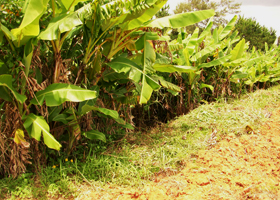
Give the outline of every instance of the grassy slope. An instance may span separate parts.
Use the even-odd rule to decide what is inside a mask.
[[[154,128],[148,133],[134,133],[126,136],[123,140],[111,144],[101,155],[96,148],[92,148],[83,162],[81,158],[74,159],[73,163],[69,161],[60,161],[55,169],[51,167],[46,168],[39,177],[35,177],[30,174],[26,174],[16,180],[8,179],[4,179],[0,180],[0,194],[4,194],[9,193],[8,198],[21,197],[25,198],[32,197],[43,199],[48,197],[61,195],[65,197],[75,196],[80,184],[85,181],[93,186],[101,187],[105,183],[134,186],[139,186],[143,185],[154,177],[154,174],[161,175],[171,175],[177,173],[184,166],[184,159],[193,159],[195,162],[195,153],[200,149],[209,148],[217,142],[226,134],[233,132],[238,135],[247,134],[248,131],[256,131],[261,126],[261,122],[270,116],[271,111],[280,104],[280,87],[279,86],[266,90],[259,90],[254,93],[244,95],[241,99],[233,101],[229,103],[222,99],[218,102],[206,105],[202,105],[188,114],[177,118],[177,119],[161,127]]]

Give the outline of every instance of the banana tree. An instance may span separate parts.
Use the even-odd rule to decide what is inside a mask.
[[[214,12],[212,11],[201,11],[190,13],[186,13],[160,19],[149,21],[153,16],[167,1],[147,1],[146,5],[141,11],[135,9],[140,6],[134,6],[128,13],[126,8],[122,10],[122,5],[118,6],[119,15],[111,17],[110,19],[103,20],[102,27],[99,29],[102,31],[99,37],[96,37],[96,24],[99,21],[94,17],[86,19],[86,30],[88,30],[88,44],[87,51],[84,58],[85,67],[88,68],[88,75],[95,76],[100,72],[97,79],[95,79],[93,84],[97,84],[101,77],[105,80],[110,77],[110,81],[118,81],[119,78],[123,79],[129,79],[133,81],[136,90],[139,95],[139,104],[147,103],[150,98],[153,91],[158,90],[163,82],[165,87],[170,87],[178,92],[180,90],[170,83],[166,83],[163,79],[156,77],[151,67],[151,66],[155,61],[155,53],[149,41],[161,39],[156,33],[150,33],[142,30],[148,30],[147,27],[155,27],[159,28],[168,27],[181,27],[196,23],[202,20],[213,16]],[[115,8],[114,1],[102,6],[100,6],[100,12],[110,13],[112,9],[111,7]],[[106,67],[100,65],[102,58],[99,53],[102,45],[103,50],[102,52],[108,63],[107,64],[115,73],[108,71]],[[124,50],[129,51],[133,54],[125,59],[125,56],[119,57],[115,55]],[[99,11],[97,11],[91,16],[95,16]],[[95,77],[89,77],[89,80],[93,80]],[[139,52],[143,53],[135,53],[135,51]],[[112,58],[115,58],[110,62],[109,62]],[[107,30],[110,28],[109,33]],[[107,31],[107,36],[105,33]]]
[[[154,65],[155,61],[155,52],[149,41],[159,39],[158,34],[146,33],[142,33],[142,35],[135,43],[135,47],[137,51],[141,51],[144,53],[138,53],[134,55],[129,58],[130,60],[123,58],[117,58],[106,64],[119,73],[123,73],[127,74],[130,79],[136,84],[136,87],[140,95],[139,98],[139,104],[147,103],[150,98],[153,91],[160,88],[159,78],[153,78],[157,76],[153,71],[169,72],[173,72],[177,70],[188,71],[193,69],[169,65],[162,65],[158,64]],[[208,10],[210,11],[199,11],[191,13],[186,13],[158,19],[151,21],[141,26],[148,27],[155,27],[159,28],[168,27],[174,27],[176,28],[186,26],[191,24],[196,23],[204,18],[208,18],[212,16],[215,12]],[[184,18],[192,20],[187,20],[183,21]],[[141,80],[141,84],[137,83]],[[151,74],[149,77],[149,73]]]
[[[267,47],[266,52],[256,51],[255,52],[255,48],[253,48],[253,52],[249,53],[246,59],[246,62],[244,62],[234,75],[232,80],[236,79],[240,79],[243,80],[246,85],[249,85],[250,89],[250,91],[253,91],[253,87],[255,83],[263,83],[263,84],[265,88],[266,83],[270,82],[274,82],[279,80],[279,68],[277,64],[277,58],[275,55],[277,52],[278,47],[274,46],[273,48],[273,45],[269,51]]]
[[[33,54],[34,41],[40,32],[39,21],[40,19],[47,9],[48,3],[50,1],[36,1],[30,0],[25,2],[26,3],[23,20],[19,28],[13,29],[11,32],[1,25],[1,35],[0,39],[2,42],[4,34],[12,49],[18,48],[23,45],[24,49],[23,63],[25,68],[25,75],[21,87],[21,94],[17,93],[17,89],[13,88],[11,75],[6,74],[1,76],[1,90],[3,90],[0,97],[7,101],[16,102],[15,106],[17,107],[24,122],[23,125],[31,137],[40,140],[42,132],[44,143],[50,148],[59,150],[61,146],[50,132],[50,127],[44,118],[33,113],[30,107],[39,103],[40,107],[45,99],[46,101],[46,105],[50,107],[60,105],[67,101],[77,102],[81,102],[89,99],[96,98],[96,92],[68,84],[53,84],[44,90],[38,92],[39,96],[35,95],[35,99],[31,100],[24,110],[23,105],[26,101],[26,95],[25,97],[27,79],[29,75],[29,71]],[[52,44],[55,52],[55,57],[59,56],[63,42],[71,29],[81,23],[71,7],[75,6],[79,2],[72,2],[71,6],[68,1],[62,1],[63,11],[56,16],[55,11],[55,3],[53,0],[51,3],[53,10],[53,17],[47,29],[39,35],[39,39],[51,39]],[[61,63],[56,62],[54,77],[54,82],[57,82],[59,68]],[[23,133],[20,131],[15,131],[15,139],[20,136],[16,133]],[[61,33],[65,32],[68,32],[63,35],[62,39],[60,39]],[[20,143],[21,140],[14,140]],[[23,138],[22,134],[19,138]],[[100,137],[105,136],[100,134]],[[26,113],[31,113],[27,115]]]
[[[80,102],[96,98],[96,91],[88,90],[81,88],[77,86],[66,84],[52,84],[44,90],[37,92],[34,98],[30,102],[27,106],[28,108],[33,105],[40,105],[42,106],[45,101],[46,106],[52,107],[60,105],[67,101],[76,102]],[[28,109],[24,111],[22,116],[22,120],[24,121],[23,125],[26,130],[31,138],[35,138],[36,140],[40,141],[42,134],[44,139],[44,143],[50,148],[58,150],[62,147],[60,144],[54,137],[50,132],[49,126],[43,116],[39,116],[32,113],[28,113],[31,111]],[[7,101],[14,102],[18,102],[22,104],[26,101],[27,97],[18,93],[12,84],[12,75],[4,74],[0,76],[0,84],[1,98]],[[24,142],[24,140],[17,140],[18,143]],[[14,133],[21,133],[23,131],[17,131]],[[20,135],[16,134],[15,137]],[[21,138],[25,138],[22,135]]]
[[[188,105],[191,106],[191,101],[190,101],[192,90],[194,86],[201,77],[205,77],[201,73],[202,71],[206,71],[207,68],[211,68],[213,67],[217,68],[218,78],[215,80],[219,79],[219,73],[233,69],[232,65],[235,61],[238,65],[237,56],[233,58],[231,49],[233,44],[239,40],[239,37],[237,36],[237,32],[232,33],[237,16],[235,16],[224,28],[220,27],[214,30],[212,35],[211,30],[213,24],[211,20],[208,23],[206,27],[203,32],[199,35],[199,29],[196,29],[193,34],[182,40],[177,40],[177,44],[179,43],[183,49],[179,51],[181,64],[196,67],[196,70],[187,74],[182,76],[187,80],[188,94]],[[203,83],[200,85],[200,89],[206,87],[213,91],[214,90],[213,86]],[[172,48],[174,48],[174,41],[171,45]],[[227,63],[230,67],[224,68]],[[230,71],[226,73],[231,74]]]
[[[117,121],[123,123],[116,113],[107,114],[114,111],[112,111],[97,107],[93,102],[83,109],[86,104],[82,102],[97,98],[96,91],[84,89],[74,85],[60,83],[60,74],[65,68],[62,62],[61,51],[63,43],[67,40],[69,35],[75,35],[75,31],[83,24],[89,29],[90,37],[83,61],[87,65],[90,61],[95,71],[93,73],[100,71],[99,67],[102,59],[107,61],[112,70],[130,80],[134,83],[135,89],[139,95],[139,104],[147,103],[150,98],[153,91],[159,89],[161,85],[178,90],[178,89],[171,84],[156,76],[154,67],[152,67],[155,62],[156,54],[150,41],[160,38],[154,33],[147,33],[148,27],[179,27],[189,25],[210,17],[214,15],[214,11],[201,11],[190,13],[186,13],[165,18],[149,21],[152,17],[167,1],[143,1],[145,6],[140,7],[131,0],[130,5],[121,5],[117,8],[122,8],[124,12],[112,12],[113,8],[119,1],[112,2],[108,4],[102,5],[98,2],[87,4],[76,10],[74,8],[77,3],[82,1],[76,1],[70,2],[63,0],[58,2],[45,0],[39,1],[31,0],[27,0],[23,20],[19,28],[12,30],[11,33],[1,26],[1,40],[4,35],[10,39],[15,47],[24,46],[24,55],[25,75],[26,79],[22,85],[21,94],[17,93],[16,89],[12,87],[11,78],[3,78],[2,85],[2,90],[9,91],[1,96],[5,99],[11,101],[19,102],[18,106],[22,116],[23,124],[30,136],[38,140],[43,134],[44,141],[47,146],[58,150],[61,146],[50,133],[50,128],[47,122],[55,121],[68,124],[71,128],[69,132],[69,145],[68,152],[71,151],[75,140],[83,134],[88,137],[94,138],[94,134],[86,133],[82,133],[81,129],[77,124],[79,117],[91,111],[102,113],[107,116],[111,117]],[[46,89],[37,92],[34,99],[30,100],[23,110],[23,104],[26,103],[26,84],[28,79],[33,53],[34,46],[37,41],[47,40],[51,43],[54,53],[55,61],[52,79],[53,84],[49,85]],[[44,118],[36,113],[32,105],[41,106],[46,105],[52,113],[56,113],[57,117]],[[51,108],[60,105],[68,101],[73,102],[80,102],[81,110],[88,110],[80,113],[76,108],[71,108],[63,110]],[[46,11],[49,5],[51,12],[50,20],[45,29],[41,30],[38,22]],[[122,51],[127,49],[139,51],[133,52],[134,56],[120,56]],[[127,12],[127,7],[136,9],[132,12]],[[18,130],[18,138],[23,138]],[[107,53],[104,51],[109,47]],[[102,138],[102,134],[98,134]],[[98,80],[94,82],[97,84]]]

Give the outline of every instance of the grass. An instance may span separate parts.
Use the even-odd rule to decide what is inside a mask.
[[[52,197],[72,198],[78,195],[81,185],[85,183],[90,185],[97,189],[102,189],[103,185],[107,184],[138,187],[145,185],[149,180],[153,180],[155,176],[163,176],[176,174],[184,167],[185,159],[191,159],[195,162],[197,150],[209,148],[221,139],[225,134],[232,133],[239,135],[246,134],[251,131],[257,131],[263,121],[270,117],[271,111],[280,104],[280,87],[278,86],[265,90],[259,90],[254,93],[243,95],[239,100],[232,100],[220,99],[214,103],[202,105],[188,114],[180,117],[166,124],[154,128],[147,133],[132,133],[117,142],[112,142],[105,148],[99,144],[88,144],[87,149],[87,154],[78,156],[71,161],[62,156],[60,160],[52,166],[45,167],[40,174],[35,176],[31,173],[27,173],[16,179],[6,178],[0,180],[0,194],[7,194],[6,199],[27,198],[31,198],[46,199]]]

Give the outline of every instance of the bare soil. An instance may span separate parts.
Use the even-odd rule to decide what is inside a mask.
[[[269,119],[263,123],[262,128],[247,135],[237,136],[233,134],[226,135],[223,139],[210,149],[199,151],[195,160],[187,160],[186,168],[178,174],[173,176],[164,176],[160,175],[142,188],[135,189],[129,188],[107,186],[106,190],[95,191],[88,188],[75,199],[117,199],[121,200],[130,199],[148,199],[152,200],[177,199],[211,199],[215,200],[226,199],[258,199],[262,200],[269,199],[280,199],[280,107],[274,111]]]

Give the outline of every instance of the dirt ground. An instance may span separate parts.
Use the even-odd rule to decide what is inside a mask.
[[[199,151],[196,161],[187,161],[186,168],[176,175],[167,177],[159,177],[142,188],[136,189],[109,187],[103,192],[94,192],[89,190],[79,195],[76,199],[117,199],[121,200],[130,199],[148,199],[152,200],[177,199],[211,199],[215,200],[226,199],[234,200],[241,199],[258,199],[262,200],[269,199],[280,199],[280,106],[279,109],[275,110],[267,122],[263,123],[262,128],[254,133],[238,137],[233,134],[228,135],[209,150]]]

